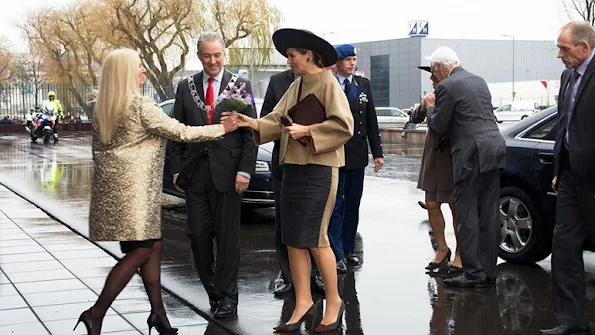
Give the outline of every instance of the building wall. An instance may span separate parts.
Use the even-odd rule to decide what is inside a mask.
[[[354,45],[358,50],[358,69],[363,70],[365,75],[374,83],[370,59],[373,56],[389,55],[389,79],[390,88],[389,101],[389,106],[400,108],[404,108],[414,104],[409,101],[419,101],[421,92],[419,71],[417,68],[420,57],[421,43],[421,38],[409,38],[407,39],[397,39],[393,40],[356,43]],[[381,103],[377,106],[386,106],[386,104]]]
[[[464,68],[484,78],[488,83],[505,82],[513,82],[512,49],[513,44],[512,39],[500,40],[469,40],[447,39],[431,39],[419,37],[359,43],[354,44],[358,49],[358,68],[364,72],[373,81],[370,57],[381,55],[389,55],[390,100],[390,106],[401,108],[406,108],[420,101],[421,97],[432,90],[429,74],[416,68],[420,65],[429,65],[428,56],[439,46],[449,46],[456,51]],[[549,80],[558,80],[565,66],[557,58],[557,49],[554,41],[524,41],[514,40],[514,81]],[[512,100],[512,84],[510,96],[500,98],[506,100]]]

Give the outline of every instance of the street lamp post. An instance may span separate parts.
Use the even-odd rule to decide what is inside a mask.
[[[514,87],[515,81],[514,75],[515,73],[515,36],[511,35],[502,34],[502,36],[507,37],[511,37],[512,39],[512,99],[514,102],[516,92]]]

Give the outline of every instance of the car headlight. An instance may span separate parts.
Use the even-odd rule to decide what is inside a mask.
[[[269,164],[267,162],[263,161],[256,161],[255,172],[258,173],[263,173],[270,172]]]

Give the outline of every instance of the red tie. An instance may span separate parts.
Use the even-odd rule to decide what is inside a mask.
[[[209,113],[208,124],[211,124],[213,119],[215,107],[214,109],[214,89],[213,84],[214,78],[210,77],[209,79],[208,77],[208,87],[206,93],[205,101],[207,106],[210,106]]]

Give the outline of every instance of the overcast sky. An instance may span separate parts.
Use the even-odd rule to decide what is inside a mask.
[[[423,1],[359,0],[269,0],[281,10],[284,17],[283,27],[304,28],[312,31],[335,44],[390,39],[407,37],[409,20],[429,20],[429,38],[505,39],[501,34],[514,35],[517,40],[555,40],[559,27],[568,20],[560,0],[427,0]],[[24,39],[13,25],[20,21],[26,11],[36,7],[49,6],[59,7],[74,0],[5,0],[0,13],[0,33],[14,45],[24,49]]]

